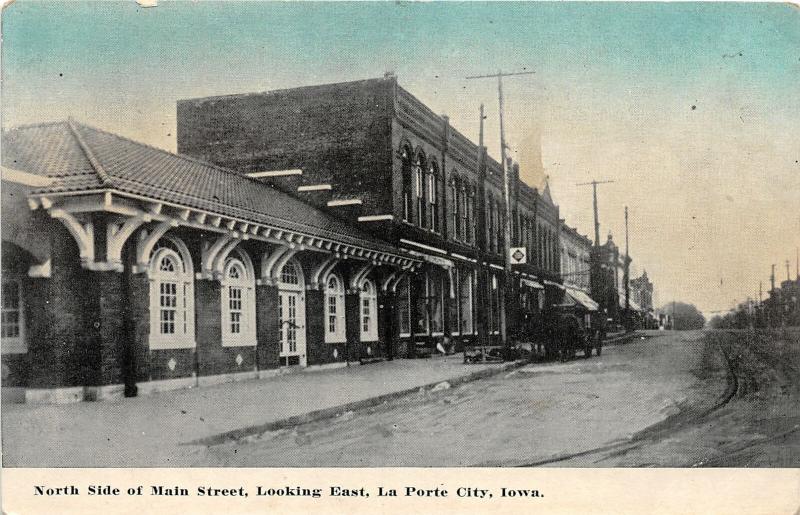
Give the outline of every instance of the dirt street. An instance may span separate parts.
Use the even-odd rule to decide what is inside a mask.
[[[797,365],[799,357],[797,342],[747,339],[738,334],[686,332],[678,333],[651,333],[652,337],[605,349],[602,356],[565,363],[533,364],[499,376],[452,388],[442,385],[438,391],[425,391],[359,413],[345,412],[338,417],[293,428],[249,436],[235,442],[196,448],[186,464],[212,466],[515,466],[523,465],[586,466],[712,466],[716,465],[797,466],[800,462],[798,451]],[[766,455],[757,449],[773,449]]]
[[[800,467],[800,330],[757,332],[745,331],[709,331],[702,338],[706,346],[706,357],[710,359],[715,348],[721,351],[730,363],[727,393],[712,407],[694,406],[639,434],[634,440],[610,449],[558,462],[558,466],[650,466],[673,467],[685,466],[704,467]]]

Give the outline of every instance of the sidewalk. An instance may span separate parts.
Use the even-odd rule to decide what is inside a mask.
[[[458,382],[470,379],[473,374],[483,375],[509,368],[513,363],[464,365],[461,355],[414,360],[398,360],[324,371],[290,373],[271,378],[167,392],[122,400],[59,405],[3,404],[2,409],[3,466],[47,467],[156,467],[185,466],[195,464],[203,450],[202,446],[186,444],[232,432],[252,433],[296,416],[300,422],[313,412],[313,418],[383,401],[380,396],[399,395],[405,391],[444,381]]]

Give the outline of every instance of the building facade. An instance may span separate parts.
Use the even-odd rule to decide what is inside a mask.
[[[570,288],[587,289],[584,275],[572,272],[586,266],[586,239],[563,225],[547,186],[541,192],[520,180],[519,165],[508,160],[511,241],[504,241],[505,212],[502,165],[399,85],[394,75],[378,79],[262,93],[180,101],[178,105],[178,151],[175,155],[71,120],[15,128],[3,133],[2,264],[3,397],[30,402],[94,400],[271,375],[289,368],[346,366],[351,361],[416,357],[478,345],[498,346],[544,338],[547,314],[563,300],[562,268],[566,268]],[[509,247],[523,248],[526,256],[507,273],[503,266]],[[563,249],[577,261],[563,258],[561,239],[565,230],[570,241]]]
[[[621,253],[610,232],[605,244],[592,246],[591,259],[591,282],[592,298],[599,303],[601,312],[605,314],[608,322],[612,325],[621,326],[625,324],[626,294],[626,282],[627,278],[626,265],[630,266],[631,258]],[[631,304],[632,310],[636,309]]]
[[[591,289],[591,283],[590,278],[592,241],[586,236],[581,234],[575,229],[564,224],[562,219],[561,242],[561,273],[564,285],[579,289],[588,293]]]
[[[423,264],[421,259],[254,179],[210,164],[163,151],[70,121],[17,128],[3,133],[2,236],[2,305],[3,396],[30,402],[58,402],[100,399],[151,391],[272,375],[284,367],[339,366],[351,361],[393,356],[394,350],[387,342],[394,311],[385,304],[386,291]]]
[[[383,78],[251,94],[184,100],[178,103],[178,151],[233,169],[277,187],[387,240],[425,263],[418,272],[396,283],[394,337],[401,356],[428,354],[441,342],[453,342],[457,346],[488,342],[499,345],[502,332],[521,339],[548,303],[549,290],[560,282],[558,208],[549,196],[520,181],[518,165],[508,162],[511,178],[511,242],[505,242],[502,231],[505,216],[501,164],[487,156],[486,148],[475,144],[399,85],[392,74]],[[509,280],[503,271],[504,255],[509,246],[526,247],[529,262],[515,266]]]

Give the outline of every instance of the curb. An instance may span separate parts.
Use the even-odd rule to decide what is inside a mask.
[[[317,410],[266,423],[249,426],[205,437],[181,444],[182,445],[198,445],[213,446],[240,439],[244,437],[292,427],[335,417],[343,412],[359,410],[370,407],[433,387],[443,382],[448,382],[453,387],[492,376],[527,365],[528,360],[519,360],[493,368],[489,368],[453,378],[444,379],[422,385],[418,385],[398,391]]]

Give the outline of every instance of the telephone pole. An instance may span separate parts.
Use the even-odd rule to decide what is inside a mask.
[[[498,90],[499,120],[500,130],[501,164],[503,176],[503,191],[505,216],[503,227],[504,240],[507,247],[511,246],[511,229],[510,224],[511,220],[510,197],[510,182],[506,156],[507,145],[505,136],[504,121],[504,99],[502,77],[525,75],[531,75],[536,72],[533,71],[505,73],[500,70],[495,74],[491,74],[465,77],[469,80],[489,78],[497,78]],[[509,275],[511,271],[511,265],[508,253],[509,248],[503,249],[505,271]]]
[[[484,146],[484,121],[486,117],[484,113],[484,104],[480,103],[479,140],[476,175],[479,179],[479,185],[476,194],[482,208],[476,209],[474,215],[477,219],[473,221],[476,230],[473,240],[477,247],[478,266],[475,271],[478,284],[488,284],[489,279],[485,269],[480,264],[485,262],[486,230],[485,224],[486,220],[483,210],[485,206],[485,160],[486,150]],[[486,351],[487,337],[490,333],[489,326],[492,314],[488,312],[486,287],[479,287],[476,292],[480,316],[479,340],[481,347],[482,362],[486,361]],[[477,213],[481,213],[480,218]]]
[[[624,271],[625,291],[625,313],[627,330],[631,330],[630,301],[630,290],[629,286],[630,274],[629,265],[630,267],[629,246],[628,223],[628,207],[625,206],[625,267]]]
[[[595,240],[595,247],[600,245],[598,209],[597,194],[597,185],[600,184],[614,183],[616,181],[610,180],[606,180],[602,181],[592,180],[594,181],[583,183],[579,183],[575,185],[578,186],[592,185],[593,189],[593,200],[594,218]]]
[[[504,99],[502,85],[502,77],[525,75],[531,75],[536,72],[531,71],[507,73],[498,70],[497,74],[491,74],[465,77],[469,80],[489,78],[497,78],[498,90],[499,119],[500,131],[501,163],[503,178],[503,188],[504,210],[503,231],[505,246],[503,253],[505,280],[504,292],[507,297],[511,284],[511,265],[509,251],[511,244],[511,224],[510,187],[509,171],[506,160],[506,152],[507,148],[504,125]],[[501,315],[500,326],[502,345],[506,346],[508,342],[505,307],[507,303],[507,298],[505,302],[501,303]]]
[[[770,292],[774,297],[775,283],[775,271],[776,265],[772,263],[771,268],[771,274],[770,278],[771,282],[771,288]]]

